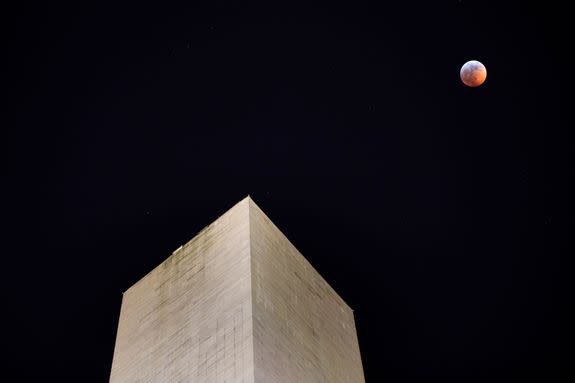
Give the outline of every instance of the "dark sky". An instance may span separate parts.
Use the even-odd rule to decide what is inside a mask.
[[[4,342],[10,354],[5,373],[18,375],[19,382],[108,382],[122,292],[243,197],[249,194],[355,311],[366,382],[463,382],[560,381],[568,360],[562,351],[568,299],[564,277],[568,238],[567,187],[572,177],[573,134],[568,125],[565,77],[574,72],[565,58],[569,49],[565,10],[511,2],[460,1],[436,2],[381,2],[380,6],[331,2],[322,6],[286,7],[211,1],[185,7],[91,4],[24,6],[9,13],[3,59],[11,66],[4,74],[12,103],[2,143],[5,235],[3,306]],[[467,89],[458,78],[461,65],[469,59],[481,60],[489,70],[485,85]]]

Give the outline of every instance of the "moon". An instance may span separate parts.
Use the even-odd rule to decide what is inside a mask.
[[[484,83],[487,76],[487,72],[485,66],[481,62],[474,60],[470,60],[463,65],[460,71],[460,75],[462,82],[466,85],[470,87],[477,87]]]

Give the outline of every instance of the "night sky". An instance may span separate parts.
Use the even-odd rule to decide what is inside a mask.
[[[521,3],[465,1],[383,3],[377,6],[359,3],[292,6],[200,2],[184,7],[87,3],[23,7],[9,12],[3,60],[11,69],[3,71],[10,101],[2,142],[3,204],[3,343],[8,354],[3,372],[21,382],[108,382],[123,292],[242,198],[249,195],[355,311],[366,382],[567,382],[568,359],[563,350],[570,297],[565,291],[570,221],[567,206],[574,140],[565,94],[573,63],[564,60],[569,50],[567,10]],[[461,65],[472,58],[485,63],[488,80],[479,88],[464,87],[458,75]]]

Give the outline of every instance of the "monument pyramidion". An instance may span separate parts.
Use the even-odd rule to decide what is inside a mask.
[[[365,383],[352,309],[348,306],[248,196],[233,207],[126,291],[123,296],[110,380],[111,383],[155,382],[288,383]]]

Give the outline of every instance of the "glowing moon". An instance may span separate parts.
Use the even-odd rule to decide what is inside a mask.
[[[470,87],[477,87],[481,85],[485,81],[487,76],[487,72],[485,67],[480,61],[472,60],[465,63],[462,67],[460,71],[460,75],[462,82],[466,85]]]

